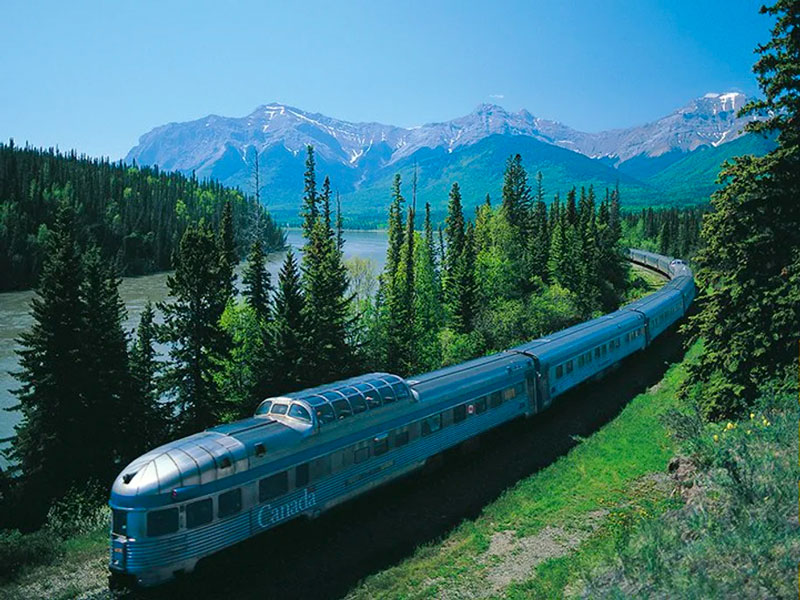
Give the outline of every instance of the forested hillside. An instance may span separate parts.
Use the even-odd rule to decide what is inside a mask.
[[[237,246],[242,247],[258,230],[266,249],[277,249],[284,245],[283,234],[266,211],[237,190],[224,187],[213,181],[204,182],[176,173],[160,172],[157,167],[143,168],[56,151],[16,146],[11,142],[0,145],[0,292],[34,286],[41,271],[47,240],[52,235],[57,201],[64,196],[73,199],[76,209],[76,235],[82,245],[96,245],[104,259],[114,260],[121,275],[138,275],[171,268],[171,257],[188,224],[202,220],[214,227],[218,226],[225,201],[232,202]]]

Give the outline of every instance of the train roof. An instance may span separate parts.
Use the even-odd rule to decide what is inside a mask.
[[[499,373],[510,373],[518,370],[522,371],[523,367],[530,363],[530,359],[522,356],[501,352],[437,370],[410,378],[409,383],[414,391],[419,395],[420,402],[427,402],[434,401],[444,393],[452,393],[456,391],[479,387],[488,381],[496,380]]]
[[[573,326],[515,347],[510,349],[510,351],[532,355],[544,362],[554,362],[574,354],[577,347],[592,347],[611,335],[610,331],[625,331],[634,327],[644,321],[642,317],[633,312],[619,310],[614,312]]]

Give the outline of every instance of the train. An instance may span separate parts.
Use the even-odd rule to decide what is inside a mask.
[[[630,248],[626,258],[669,277],[662,288],[616,311],[495,354],[406,379],[390,373],[372,373],[261,401],[251,418],[217,426],[159,447],[130,462],[113,482],[110,496],[111,520],[109,569],[112,575],[145,587],[160,584],[193,570],[200,559],[296,518],[313,518],[336,505],[423,467],[432,457],[513,419],[530,417],[547,409],[558,397],[579,384],[601,376],[622,359],[644,348],[685,314],[696,294],[692,271],[684,261]]]

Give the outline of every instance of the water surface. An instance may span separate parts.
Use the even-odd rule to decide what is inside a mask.
[[[13,435],[13,428],[20,418],[18,412],[3,410],[14,405],[18,402],[12,392],[19,384],[11,373],[18,369],[17,338],[31,326],[30,303],[34,291],[0,293],[0,439]],[[120,287],[120,293],[129,315],[123,326],[128,330],[134,330],[147,299],[154,303],[162,301],[167,297],[166,280],[169,273],[163,272],[139,277],[124,278]],[[344,253],[346,258],[357,257],[370,260],[375,263],[376,272],[382,268],[385,261],[386,245],[386,231],[345,231]],[[277,281],[277,276],[286,252],[269,254],[267,267],[272,276],[273,283]],[[303,239],[299,230],[288,230],[287,243],[296,249],[302,247]],[[6,461],[0,456],[0,467],[6,467]]]

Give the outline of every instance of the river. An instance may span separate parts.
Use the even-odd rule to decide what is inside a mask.
[[[14,435],[14,425],[20,421],[19,412],[3,410],[15,405],[17,401],[12,392],[19,384],[11,374],[18,369],[17,338],[31,326],[30,304],[34,291],[0,293],[0,439]],[[127,318],[123,326],[128,330],[134,330],[147,299],[154,303],[164,300],[167,296],[166,280],[169,273],[163,272],[139,277],[123,278],[120,288],[120,294],[127,310]],[[345,231],[344,258],[358,257],[372,261],[375,266],[376,274],[384,266],[386,249],[386,232],[378,231]],[[268,268],[274,284],[286,252],[279,252],[268,255]],[[304,240],[299,230],[288,230],[287,243],[296,249],[302,246]],[[6,467],[7,461],[0,455],[0,467]]]

